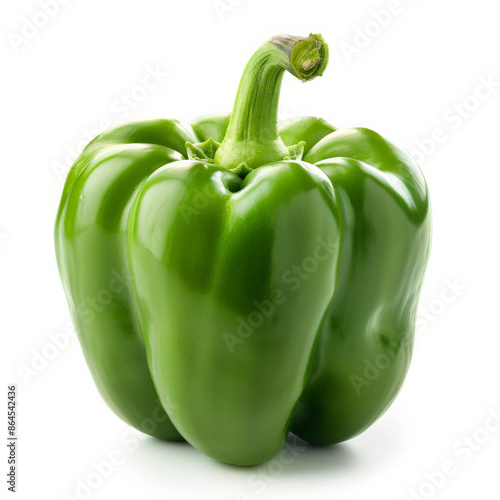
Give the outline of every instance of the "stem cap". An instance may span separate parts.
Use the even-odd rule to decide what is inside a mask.
[[[304,82],[309,81],[323,74],[328,64],[329,56],[329,50],[328,45],[321,34],[311,34],[306,38],[284,35],[279,35],[271,38],[269,41],[285,52],[289,52],[289,60],[293,68],[294,77],[295,76]]]

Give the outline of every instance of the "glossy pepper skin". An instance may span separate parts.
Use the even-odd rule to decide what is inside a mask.
[[[127,423],[153,436],[170,440],[183,439],[213,458],[236,465],[256,465],[278,454],[290,430],[311,444],[326,445],[345,441],[366,429],[388,408],[401,388],[410,362],[417,304],[430,247],[430,210],[426,182],[411,157],[368,128],[339,130],[320,118],[300,117],[277,124],[278,93],[285,70],[305,82],[321,75],[328,62],[328,47],[319,34],[306,38],[283,36],[273,37],[256,52],[245,68],[232,114],[201,117],[188,125],[172,119],[131,123],[103,133],[88,145],[69,173],[56,222],[55,239],[59,269],[83,352],[103,400]]]

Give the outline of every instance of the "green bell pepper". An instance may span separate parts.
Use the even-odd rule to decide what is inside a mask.
[[[203,117],[187,124],[171,119],[136,122],[105,131],[88,145],[71,169],[65,185],[55,227],[55,243],[59,271],[85,358],[101,395],[115,413],[132,426],[160,439],[184,439],[207,455],[231,464],[248,465],[260,463],[278,454],[289,431],[310,443],[327,445],[344,441],[362,432],[383,414],[399,392],[410,363],[417,303],[430,248],[430,209],[426,182],[412,158],[372,130],[358,128],[339,130],[320,118],[304,117],[277,123],[279,92],[285,70],[304,82],[322,74],[328,63],[328,47],[320,34],[304,38],[284,35],[273,37],[252,56],[243,73],[232,114]]]

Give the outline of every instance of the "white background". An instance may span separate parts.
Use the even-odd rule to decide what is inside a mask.
[[[325,1],[267,0],[175,1],[59,0],[45,26],[29,30],[29,21],[45,22],[40,0],[23,0],[2,9],[2,111],[4,145],[1,171],[0,244],[2,296],[2,339],[8,338],[8,349],[3,349],[5,384],[0,391],[6,401],[6,382],[18,384],[19,455],[18,498],[77,498],[76,486],[95,472],[95,464],[119,453],[122,460],[87,498],[267,499],[286,498],[405,500],[411,498],[462,499],[500,499],[500,430],[483,430],[490,414],[500,412],[499,245],[500,29],[498,5],[491,0],[401,0]],[[283,465],[279,458],[255,468],[236,468],[217,463],[186,445],[164,443],[138,435],[118,419],[99,398],[74,336],[68,335],[69,314],[55,264],[52,229],[64,178],[61,172],[71,150],[80,148],[106,119],[114,124],[142,118],[173,117],[188,120],[203,114],[230,110],[243,67],[255,49],[269,36],[280,33],[304,35],[321,32],[332,48],[329,68],[323,77],[304,85],[286,74],[280,104],[282,118],[298,115],[320,115],[339,127],[360,126],[371,127],[412,152],[421,164],[431,190],[434,219],[433,249],[421,300],[414,359],[404,388],[391,409],[363,435],[337,447],[301,450],[291,463]],[[137,90],[149,69],[159,68],[165,74],[154,90]],[[436,472],[451,461],[453,473],[443,478]],[[124,107],[123,94],[141,97]],[[439,487],[432,486],[429,477],[441,477]],[[480,82],[492,81],[490,91]]]

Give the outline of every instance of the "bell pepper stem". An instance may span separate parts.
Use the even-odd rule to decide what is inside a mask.
[[[279,136],[277,118],[280,89],[285,70],[304,82],[311,80],[323,74],[328,62],[328,46],[320,34],[311,34],[308,38],[286,35],[273,36],[253,54],[246,66],[241,79],[227,131],[225,137],[215,155],[214,163],[232,170],[244,161],[250,170],[268,163],[281,160],[291,155]]]

